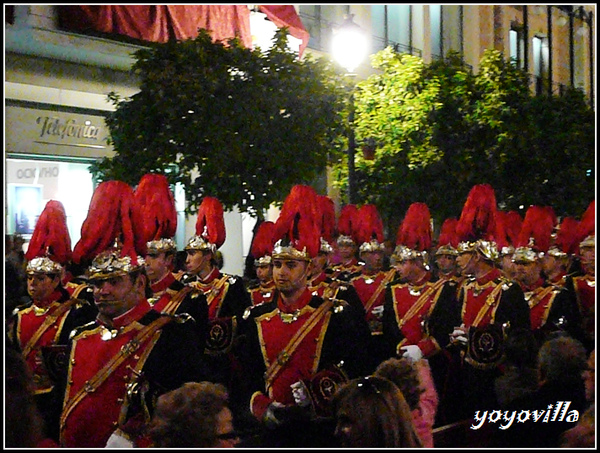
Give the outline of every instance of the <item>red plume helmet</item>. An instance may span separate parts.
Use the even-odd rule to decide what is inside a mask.
[[[549,255],[559,258],[568,256],[576,253],[577,247],[577,230],[579,223],[574,217],[564,217],[561,222],[556,232],[554,242],[548,251]]]
[[[48,201],[37,222],[30,241],[25,257],[28,262],[27,269],[27,273],[57,273],[61,272],[62,268],[71,261],[72,256],[71,241],[67,225],[67,220],[65,210],[63,204],[59,201],[52,200]]]
[[[401,224],[397,233],[396,244],[396,248],[394,252],[394,258],[399,261],[403,261],[418,258],[423,258],[426,262],[427,256],[427,251],[432,247],[432,233],[431,216],[428,206],[424,203],[417,202],[410,205]]]
[[[274,239],[273,235],[275,226],[275,223],[271,221],[263,221],[257,229],[254,239],[252,243],[251,253],[255,261],[256,266],[257,265],[271,264],[271,256],[274,244]]]
[[[272,258],[304,260],[308,261],[318,254],[320,247],[321,226],[318,218],[319,214],[317,197],[317,193],[312,187],[305,185],[295,185],[291,190],[284,202],[279,216],[275,224],[274,237],[276,241],[273,252]]]
[[[516,211],[512,210],[507,212],[500,211],[496,214],[500,214],[500,221],[503,223],[506,241],[506,244],[497,244],[501,247],[514,247],[518,240],[519,235],[523,224],[523,219],[520,214]]]
[[[100,183],[93,193],[88,214],[82,226],[80,239],[73,250],[73,261],[77,264],[93,260],[88,272],[89,278],[109,278],[113,276],[126,274],[143,267],[143,259],[139,259],[136,252],[132,221],[133,211],[133,190],[126,182],[112,180]]]
[[[133,223],[137,249],[139,254],[144,255],[148,252],[172,252],[176,250],[176,245],[172,238],[175,236],[177,228],[177,214],[174,196],[170,188],[168,180],[165,175],[149,173],[142,177],[134,193],[134,212]]]
[[[494,189],[488,184],[480,184],[472,187],[468,195],[456,227],[456,232],[459,243],[458,249],[459,253],[471,251],[479,251],[487,260],[496,260],[498,257],[498,253],[496,241],[496,236],[498,236],[498,228],[496,224],[497,204]]]
[[[320,211],[321,237],[328,242],[332,242],[335,234],[336,222],[335,205],[332,199],[325,195],[317,195],[318,205]]]
[[[457,255],[456,247],[458,246],[458,241],[456,237],[456,226],[459,220],[455,218],[447,218],[443,223],[440,229],[440,233],[438,239],[438,248],[435,255]]]
[[[488,184],[480,184],[473,187],[469,193],[460,216],[456,229],[460,241],[464,241],[473,242],[479,240],[494,240],[495,226],[495,218],[497,210],[495,193],[493,188]]]
[[[339,245],[344,244],[355,244],[359,241],[356,238],[356,231],[358,220],[358,209],[356,205],[352,204],[347,204],[341,208],[337,223],[337,232],[338,236],[337,241]]]
[[[582,216],[578,226],[577,235],[579,242],[579,248],[591,247],[595,247],[595,200],[592,200],[588,206],[588,207]]]
[[[332,243],[334,239],[336,227],[336,222],[335,205],[332,199],[325,195],[317,195],[318,207],[320,213],[318,217],[320,221],[321,238],[320,239],[320,252],[327,253],[332,253],[333,251]]]
[[[358,243],[360,244],[359,251],[363,252],[384,251],[384,229],[382,220],[375,205],[373,204],[364,204],[358,211],[357,219],[356,238]]]
[[[535,206],[530,206],[527,210],[517,242],[513,258],[513,262],[533,262],[549,250],[556,217],[553,211],[547,207]]]
[[[226,239],[226,235],[223,206],[217,198],[209,196],[203,198],[198,210],[196,225],[196,235],[191,238],[185,248],[187,250],[210,250],[214,252],[222,246]]]

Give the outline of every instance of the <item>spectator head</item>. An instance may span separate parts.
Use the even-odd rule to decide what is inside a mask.
[[[420,397],[424,390],[421,386],[417,369],[411,361],[405,358],[391,358],[382,362],[377,368],[374,373],[375,376],[379,376],[387,379],[394,383],[402,391],[403,395],[411,410],[414,410],[418,408]]]
[[[411,411],[400,389],[393,383],[387,379],[377,376],[370,376],[353,379],[340,388],[333,398],[333,406],[337,424],[334,432],[343,447],[350,448],[378,448],[421,447],[421,443],[414,430]]]
[[[575,379],[580,379],[587,366],[587,355],[584,347],[577,339],[564,335],[546,341],[541,347],[538,356],[538,369],[541,382],[555,381],[553,382]]]
[[[208,382],[189,382],[179,388],[164,394],[159,397],[154,415],[149,427],[149,435],[155,447],[164,448],[200,448],[233,447],[238,439],[233,431],[232,414],[228,405],[228,394],[226,388],[220,384]]]

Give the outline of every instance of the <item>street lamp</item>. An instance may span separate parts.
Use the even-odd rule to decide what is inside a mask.
[[[347,76],[354,77],[356,76],[355,70],[365,58],[368,48],[368,42],[367,37],[361,28],[353,20],[353,15],[349,14],[345,18],[341,26],[334,31],[331,50],[332,54],[339,64],[348,71]],[[354,118],[354,90],[352,89],[350,97],[350,109],[348,118],[349,124],[348,148],[347,152],[348,162],[348,200],[349,204],[354,204],[356,200],[355,194],[356,190],[355,185],[355,163],[354,161],[356,148],[355,135],[353,126]]]

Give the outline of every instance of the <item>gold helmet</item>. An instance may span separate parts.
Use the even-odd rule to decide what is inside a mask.
[[[548,250],[550,246],[552,232],[555,226],[555,219],[554,212],[550,207],[534,206],[530,206],[526,212],[513,256],[512,261],[516,263],[530,263],[534,262],[543,256]]]

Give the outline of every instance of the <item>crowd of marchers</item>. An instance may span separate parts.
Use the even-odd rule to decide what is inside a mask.
[[[216,197],[206,196],[199,207],[195,232],[180,252],[176,245],[177,215],[173,194],[164,175],[146,174],[135,188],[120,181],[101,182],[94,192],[79,240],[72,248],[63,203],[50,199],[41,213],[21,262],[7,255],[6,304],[12,304],[6,316],[5,418],[8,447],[265,447],[282,448],[466,446],[441,438],[447,427],[464,424],[489,430],[479,447],[531,447],[594,446],[595,317],[595,200],[579,218],[558,218],[550,206],[529,206],[523,218],[518,212],[498,210],[493,187],[484,183],[471,188],[459,217],[446,219],[435,236],[427,204],[411,203],[394,238],[385,238],[383,224],[375,205],[344,205],[337,216],[333,200],[302,184],[292,187],[276,220],[261,222],[250,246],[255,279],[223,273],[220,251],[226,237],[223,207]],[[488,415],[538,410],[557,403],[580,415],[541,423],[515,423],[505,430],[481,420]]]

